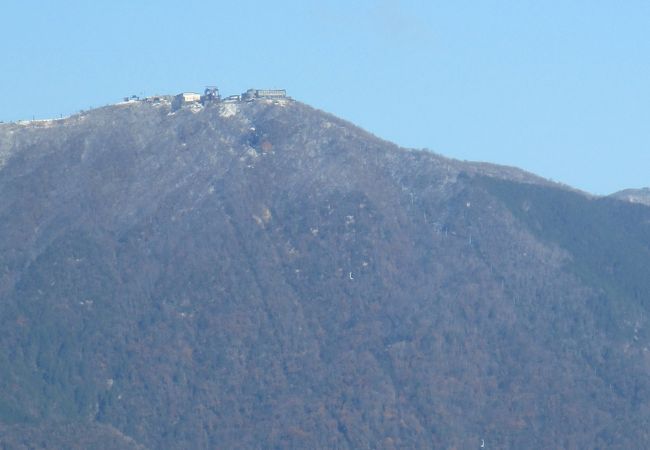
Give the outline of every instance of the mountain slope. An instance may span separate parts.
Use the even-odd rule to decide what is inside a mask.
[[[86,434],[109,433],[142,448],[473,448],[484,439],[488,448],[638,448],[649,442],[648,301],[650,294],[650,208],[582,195],[515,169],[453,161],[427,152],[401,149],[340,120],[296,102],[259,101],[171,111],[168,104],[131,103],[103,108],[61,121],[0,125],[0,322],[0,398],[1,444],[32,433],[34,446],[61,422],[77,427],[66,447],[86,448]]]

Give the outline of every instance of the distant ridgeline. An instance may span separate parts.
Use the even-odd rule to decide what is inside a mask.
[[[285,89],[249,89],[241,94],[231,95],[222,99],[219,90],[216,86],[207,86],[203,95],[193,92],[183,92],[177,95],[172,98],[172,110],[177,110],[184,106],[196,104],[204,104],[222,102],[227,103],[240,102],[244,101],[249,102],[258,99],[291,99],[287,95]],[[163,101],[163,96],[154,96],[141,99],[135,95],[123,98],[125,102],[146,101],[155,103]]]

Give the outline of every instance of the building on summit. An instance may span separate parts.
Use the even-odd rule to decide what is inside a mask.
[[[243,101],[251,101],[255,99],[264,98],[278,99],[282,98],[286,98],[286,90],[282,89],[250,89],[241,95]]]
[[[172,110],[175,111],[185,106],[198,104],[207,105],[213,103],[218,103],[222,102],[231,103],[245,101],[250,102],[259,99],[270,99],[274,100],[281,99],[288,99],[286,90],[282,89],[249,89],[240,95],[232,95],[222,99],[219,91],[216,86],[207,86],[203,95],[192,92],[183,92],[173,97],[172,104]]]
[[[197,93],[189,92],[185,92],[175,96],[172,102],[172,110],[176,110],[186,105],[201,102],[201,95]]]
[[[201,103],[205,105],[205,104],[213,102],[218,102],[222,99],[221,98],[218,88],[215,86],[207,86],[204,92],[204,94],[201,98]]]

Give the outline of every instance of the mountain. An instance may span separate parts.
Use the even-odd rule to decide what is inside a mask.
[[[0,435],[1,448],[298,448],[480,448],[644,448],[650,444],[650,209],[645,205],[593,197],[513,168],[451,160],[428,151],[399,148],[333,116],[288,99],[191,105],[172,111],[169,98],[112,105],[60,120],[0,125]]]
[[[647,205],[650,205],[650,188],[646,188],[636,189],[626,189],[615,193],[610,196],[616,198],[634,203],[639,203]]]

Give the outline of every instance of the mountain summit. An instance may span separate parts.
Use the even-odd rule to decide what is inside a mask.
[[[0,448],[480,448],[643,448],[650,444],[650,327],[650,207],[586,195],[513,168],[454,161],[429,152],[400,148],[330,115],[289,99],[259,99],[184,106],[173,110],[168,97],[112,105],[60,120],[0,125]]]

